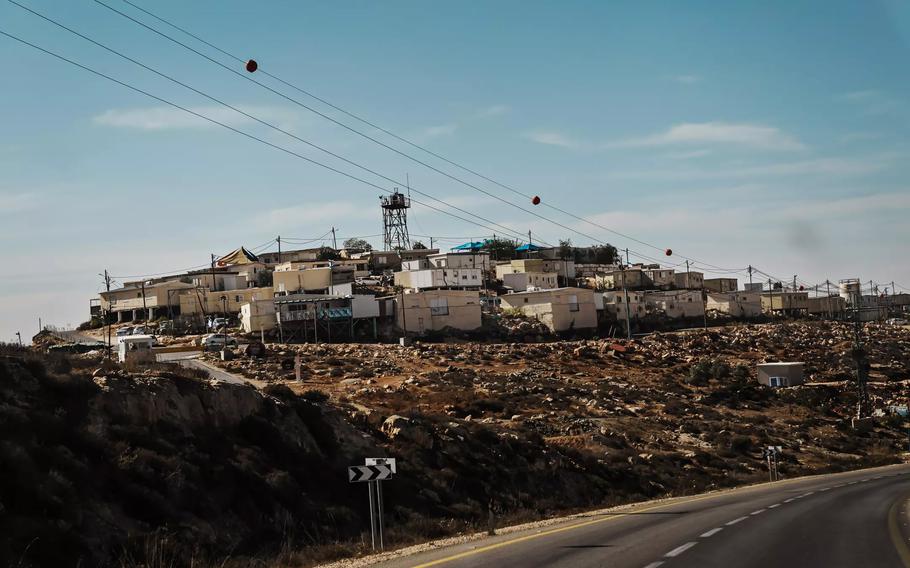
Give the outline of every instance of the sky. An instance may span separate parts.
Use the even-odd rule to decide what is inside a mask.
[[[90,0],[16,0],[44,15],[273,126],[263,124],[152,73],[5,1],[0,2],[0,29],[261,140],[257,142],[0,35],[4,71],[0,99],[0,342],[31,337],[42,323],[70,327],[88,319],[88,301],[104,288],[100,274],[107,269],[117,282],[207,264],[210,253],[223,254],[241,245],[262,251],[280,234],[286,248],[331,244],[331,227],[340,239],[359,235],[381,247],[380,194],[409,182],[413,198],[441,210],[458,206],[460,220],[415,203],[408,220],[411,233],[444,248],[491,235],[531,235],[535,242],[611,243],[630,250],[630,261],[655,259],[684,270],[686,256],[710,276],[748,277],[745,267],[809,285],[853,277],[910,292],[910,236],[910,75],[910,3],[897,1],[645,2],[552,2],[298,1],[130,0],[242,59],[256,58],[261,71],[249,75],[241,64],[147,16],[122,0],[102,1],[184,42],[230,68],[218,66]],[[303,90],[524,194],[520,196],[365,125],[303,94]],[[304,107],[312,108],[448,174],[441,174],[331,122]],[[394,181],[389,181],[301,142],[302,138]],[[313,159],[362,179],[364,184],[299,158]],[[534,207],[525,195],[540,195],[543,204]],[[265,70],[302,91],[261,74]],[[547,208],[549,204],[586,221]]]

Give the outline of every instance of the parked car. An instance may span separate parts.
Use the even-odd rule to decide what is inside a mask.
[[[202,345],[205,350],[220,350],[227,346],[237,346],[238,342],[236,339],[225,334],[210,334],[202,338]]]
[[[900,326],[904,326],[910,324],[907,319],[897,318],[891,318],[886,321],[887,324],[891,325]]]
[[[146,326],[142,325],[141,326],[137,326],[133,327],[131,332],[130,335],[146,335],[148,334],[148,330]]]
[[[127,326],[129,327],[124,327],[117,330],[116,333],[116,337],[120,338],[126,336],[131,335],[133,327],[131,326]]]

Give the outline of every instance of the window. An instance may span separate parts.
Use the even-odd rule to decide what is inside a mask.
[[[574,312],[575,312],[579,311],[579,307],[578,302],[577,295],[572,295],[570,296],[569,297],[569,311]]]
[[[466,274],[462,274],[462,278],[463,280],[467,280],[467,276]]]
[[[777,376],[769,378],[769,383],[771,387],[789,387],[789,379],[786,377],[780,377]]]
[[[529,301],[527,297],[524,298],[524,303],[528,303],[528,301]]]
[[[442,316],[450,314],[448,310],[447,298],[431,298],[430,301],[430,312],[432,316]]]
[[[235,295],[235,302],[240,303],[242,300],[242,296],[239,295]]]

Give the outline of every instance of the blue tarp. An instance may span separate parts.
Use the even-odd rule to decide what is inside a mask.
[[[543,248],[532,243],[528,243],[520,246],[514,249],[519,252],[536,251],[544,249]]]
[[[451,250],[458,251],[474,251],[481,250],[484,246],[486,242],[469,242],[457,246],[452,248]]]

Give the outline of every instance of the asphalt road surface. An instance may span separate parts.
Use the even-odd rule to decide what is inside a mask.
[[[172,362],[188,368],[193,368],[205,371],[211,379],[222,382],[233,384],[249,384],[261,389],[267,383],[247,378],[240,375],[227,372],[210,363],[199,358],[201,353],[196,349],[196,351],[160,353],[156,356],[158,362]]]
[[[784,481],[655,504],[645,504],[614,513],[588,515],[560,524],[489,538],[376,564],[386,568],[443,566],[447,568],[479,567],[652,568],[712,568],[841,567],[910,568],[907,525],[910,520],[905,502],[910,498],[910,465],[902,465]]]

